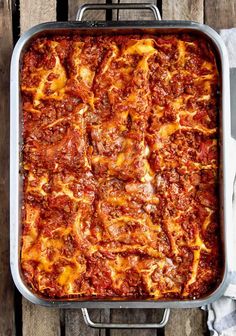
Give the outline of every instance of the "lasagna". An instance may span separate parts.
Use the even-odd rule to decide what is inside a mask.
[[[21,266],[24,280],[33,291],[44,297],[63,299],[77,298],[132,299],[197,299],[212,292],[221,278],[221,258],[219,225],[218,177],[219,173],[218,144],[218,132],[219,76],[213,50],[206,40],[194,35],[182,34],[169,35],[57,36],[39,38],[33,41],[24,54],[21,75],[21,94],[23,117],[22,175],[23,180]]]

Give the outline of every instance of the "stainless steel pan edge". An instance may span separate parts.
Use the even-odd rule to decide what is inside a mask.
[[[11,64],[11,75],[10,90],[11,94],[10,107],[10,263],[12,276],[16,286],[23,296],[33,303],[49,307],[72,308],[184,308],[198,307],[208,304],[222,296],[229,282],[230,277],[230,273],[227,260],[228,260],[230,237],[229,227],[232,220],[232,200],[233,186],[229,174],[227,174],[229,168],[230,156],[229,150],[230,146],[231,123],[230,116],[230,101],[229,68],[227,52],[226,48],[220,36],[212,29],[208,26],[189,21],[162,21],[157,23],[156,21],[137,21],[133,22],[106,23],[102,22],[64,22],[46,23],[38,25],[30,29],[20,38],[15,47],[13,52]],[[153,300],[117,301],[92,300],[84,301],[80,300],[74,301],[64,301],[47,299],[43,299],[39,297],[28,288],[23,281],[20,268],[20,254],[21,220],[20,216],[21,196],[21,188],[22,182],[19,173],[20,167],[21,135],[21,117],[19,83],[19,74],[22,54],[29,41],[33,38],[44,33],[70,31],[77,30],[77,33],[84,33],[93,34],[125,32],[134,33],[140,32],[153,33],[184,31],[195,32],[201,33],[211,40],[215,47],[219,55],[222,78],[222,97],[220,114],[221,161],[220,171],[221,187],[221,222],[224,258],[224,268],[222,281],[214,292],[205,298],[192,300],[151,301]]]

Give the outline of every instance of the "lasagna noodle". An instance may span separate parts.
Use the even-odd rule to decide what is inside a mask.
[[[212,291],[221,275],[221,263],[220,259],[217,186],[218,166],[217,92],[219,81],[215,58],[211,48],[205,40],[191,35],[175,35],[137,36],[62,36],[36,39],[29,47],[25,54],[21,74],[21,87],[23,114],[23,160],[24,194],[22,209],[22,233],[21,266],[27,284],[35,291],[45,297],[68,298],[73,297],[122,298],[152,298],[156,300],[171,298],[198,298]]]

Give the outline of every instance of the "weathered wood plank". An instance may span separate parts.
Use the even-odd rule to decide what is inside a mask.
[[[198,309],[188,309],[184,310],[171,310],[170,320],[165,329],[165,336],[176,336],[189,335],[201,336],[205,333],[207,329],[206,324],[206,313]],[[192,0],[184,0],[180,1],[176,0],[164,0],[162,6],[163,19],[178,20],[191,20],[199,22],[203,22],[204,14],[204,1],[202,0],[190,1]]]
[[[20,25],[21,33],[25,31],[31,27],[35,25],[43,22],[54,21],[56,20],[56,0],[33,0],[35,1],[27,0],[20,0]]]
[[[154,16],[150,10],[114,10],[113,13],[113,20],[153,20],[154,18]],[[147,1],[128,0],[121,0],[118,2],[122,3],[140,3],[145,2]],[[146,2],[156,4],[156,2],[155,0],[151,0]],[[117,3],[118,1],[117,0],[113,0],[113,3]]]
[[[79,309],[74,309],[72,310],[66,310],[65,313],[65,336],[76,336],[80,335],[87,336],[105,336],[106,334],[104,329],[93,329],[87,326],[84,321],[81,310]],[[107,309],[91,309],[90,311],[89,309],[89,314],[93,322],[106,322],[108,321],[107,316],[109,319],[109,310]]]
[[[58,309],[49,309],[31,304],[31,303],[24,299],[22,301],[22,318],[23,336],[43,336],[41,335],[53,336],[60,335],[60,313]],[[35,25],[43,22],[52,21],[56,21],[56,0],[36,0],[32,1],[28,0],[20,0],[20,28],[21,34],[26,30]]]
[[[31,304],[27,300],[23,298],[22,303],[23,312],[22,310],[23,330],[23,336],[40,336],[44,335],[51,336],[60,336],[60,319],[59,310],[55,309],[51,309]]]
[[[165,336],[181,336],[185,335],[190,336],[201,336],[206,335],[208,331],[207,326],[206,320],[206,316],[205,312],[204,312],[199,309],[172,309],[171,311],[170,318],[169,322],[165,328]]]
[[[199,22],[203,22],[204,14],[204,1],[202,0],[194,0],[196,1],[188,0],[163,0],[162,8],[163,18],[163,19],[178,20],[191,20]]]
[[[94,3],[99,4],[106,3],[106,1],[104,0],[99,0],[95,1],[91,0],[77,0],[79,1],[73,0],[68,0],[69,16],[69,20],[74,20],[79,7],[84,4]],[[102,10],[94,11],[95,10],[92,10],[85,12],[83,19],[84,21],[87,20],[92,20],[102,21],[106,19],[106,12]]]
[[[11,0],[7,1],[0,1],[0,72],[1,76],[0,87],[0,93],[1,97],[0,102],[0,122],[2,126],[0,136],[0,208],[0,225],[1,229],[0,238],[0,336],[15,336],[14,307],[14,287],[11,279],[9,267],[9,186],[9,126],[9,74],[10,60],[12,48],[12,31],[11,8]]]
[[[205,0],[205,23],[216,29],[219,29],[235,27],[236,23],[236,1],[234,0]]]
[[[111,313],[111,321],[114,323],[156,323],[160,321],[162,317],[163,311],[162,309],[117,309],[113,310],[112,308]],[[158,331],[155,329],[150,329],[130,330],[126,329],[122,330],[115,329],[110,331],[110,336],[137,336],[137,332],[139,336],[154,336],[158,335],[159,336],[164,335],[164,329],[158,329]]]

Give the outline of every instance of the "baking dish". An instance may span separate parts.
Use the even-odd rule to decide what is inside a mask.
[[[154,21],[118,22],[79,22],[85,10],[90,9],[124,8],[131,9],[150,8],[153,12],[156,19],[161,19],[157,7],[151,4],[119,4],[115,5],[83,5],[78,12],[76,22],[47,23],[36,26],[27,31],[19,40],[13,52],[11,68],[11,124],[10,171],[11,176],[10,187],[10,199],[11,249],[11,269],[14,281],[20,292],[31,302],[51,307],[70,308],[120,308],[183,308],[198,307],[209,303],[217,299],[223,294],[228,282],[229,276],[227,259],[228,253],[229,231],[228,227],[231,219],[231,203],[232,187],[227,173],[229,163],[230,119],[229,69],[226,49],[218,34],[208,26],[189,21]],[[205,37],[214,47],[218,61],[220,72],[221,87],[220,114],[219,126],[220,130],[220,199],[221,233],[224,256],[224,266],[222,280],[217,289],[209,295],[203,298],[195,300],[182,300],[160,301],[145,300],[133,301],[115,301],[93,300],[87,301],[76,299],[66,301],[43,299],[37,296],[29,290],[22,280],[19,261],[21,229],[20,211],[22,190],[22,182],[19,174],[20,166],[20,150],[22,142],[21,133],[21,115],[19,85],[19,75],[22,57],[27,46],[32,40],[40,36],[58,33],[65,34],[72,31],[82,34],[124,34],[145,33],[152,34],[184,32],[198,34]],[[161,324],[145,325],[145,327],[155,328],[164,326],[168,318],[169,310],[166,310]],[[82,311],[88,324],[94,327],[106,327],[105,324],[94,324],[90,321],[86,310]],[[144,327],[141,325],[132,325],[132,327]],[[127,327],[127,325],[119,325],[119,327]]]

